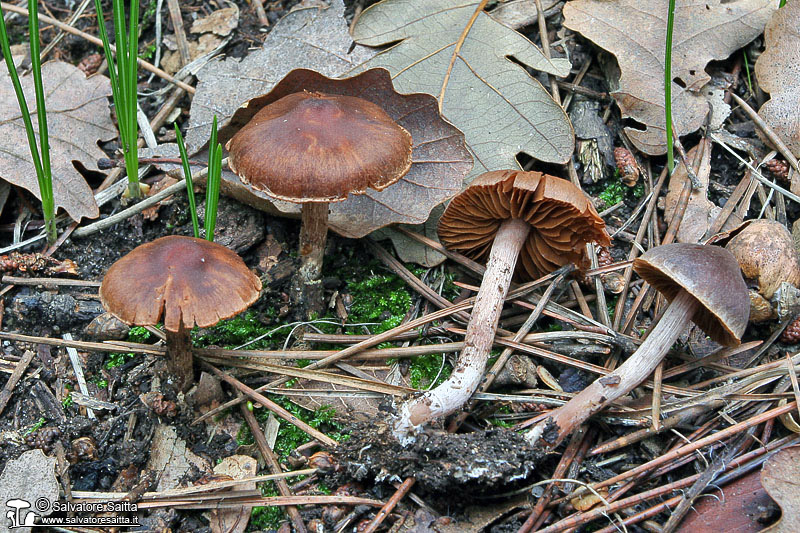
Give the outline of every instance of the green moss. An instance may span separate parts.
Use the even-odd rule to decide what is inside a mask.
[[[609,180],[608,181],[603,191],[598,196],[608,207],[612,206],[624,200],[627,187],[621,182],[619,178],[615,176],[615,177]]]
[[[203,331],[202,335],[195,335],[194,344],[200,346],[216,345],[229,348],[249,342],[256,338],[264,336],[264,338],[249,345],[247,349],[272,349],[278,346],[289,331],[289,328],[276,329],[265,326],[253,311],[249,311],[222,322]]]
[[[72,406],[74,402],[74,401],[70,392],[62,401],[62,409],[66,409]]]
[[[44,417],[40,417],[36,423],[35,423],[30,427],[23,433],[23,436],[26,436],[36,431],[42,427],[44,426],[45,422],[46,421]]]
[[[277,530],[281,522],[285,520],[286,514],[283,508],[279,506],[274,506],[270,507],[264,506],[252,507],[250,522],[248,526],[248,531],[271,530]],[[268,482],[261,485],[261,491],[263,496],[268,497],[279,496],[279,493],[273,482]]]
[[[118,353],[114,352],[108,354],[105,365],[107,369],[111,369],[120,366],[124,364],[131,359],[135,358],[135,354],[131,353]]]
[[[348,321],[352,323],[373,322],[378,322],[379,324],[370,329],[375,334],[383,332],[398,326],[410,308],[412,300],[405,282],[396,275],[370,275],[365,272],[359,281],[347,282],[348,291],[353,297],[353,303],[350,309]]]
[[[130,328],[128,335],[128,341],[133,342],[140,343],[144,343],[151,339],[152,335],[146,328],[139,326],[135,326]]]
[[[443,354],[431,354],[414,358],[410,366],[409,373],[409,380],[412,387],[419,389],[425,389],[437,386],[449,377],[452,369],[444,360],[446,356]]]

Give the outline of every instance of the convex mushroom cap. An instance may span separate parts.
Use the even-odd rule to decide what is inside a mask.
[[[607,247],[610,243],[604,223],[585,194],[567,180],[538,172],[506,170],[486,172],[473,180],[469,187],[451,201],[440,220],[438,233],[446,247],[479,261],[486,261],[498,228],[505,219],[517,218],[528,222],[532,228],[520,255],[515,274],[518,279],[536,279],[571,262],[580,268],[586,266],[585,244],[592,241]]]
[[[412,141],[410,133],[392,120],[380,106],[358,97],[303,91],[288,95],[262,108],[227,144],[230,168],[246,184],[275,198],[295,202],[333,202],[345,200],[348,194],[364,194],[369,187],[379,191],[399,180],[409,171],[412,161]]]
[[[166,330],[175,332],[182,328],[209,327],[244,310],[259,297],[262,282],[248,268],[239,256],[224,246],[202,239],[180,236],[167,236],[139,246],[111,266],[104,277],[100,290],[101,301],[105,309],[129,325],[154,325],[162,319]]]
[[[748,322],[750,307],[748,292],[735,257],[726,249],[716,246],[682,243],[674,243],[653,248],[634,260],[633,267],[637,274],[650,284],[670,301],[683,289],[701,304],[692,319],[711,339],[725,346],[739,345]]]

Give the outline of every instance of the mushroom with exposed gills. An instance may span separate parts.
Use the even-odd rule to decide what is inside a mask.
[[[521,279],[537,279],[571,262],[581,266],[586,264],[585,246],[589,241],[609,245],[603,222],[586,196],[568,181],[541,173],[508,170],[488,172],[478,177],[449,204],[439,223],[439,237],[447,247],[480,261],[486,261],[487,267],[477,295],[465,336],[465,345],[449,378],[437,387],[409,400],[399,407],[393,433],[404,444],[410,441],[423,424],[433,419],[448,415],[464,405],[475,391],[482,379],[507,291],[514,273]]]
[[[410,133],[392,120],[381,107],[365,99],[351,96],[302,91],[290,94],[262,108],[228,141],[229,167],[245,184],[274,198],[302,204],[299,252],[301,264],[292,288],[292,299],[305,305],[308,313],[322,311],[321,273],[328,226],[328,203],[346,200],[348,194],[364,194],[371,188],[379,191],[398,181],[409,171],[412,161],[412,141]]]
[[[545,446],[555,446],[592,415],[635,388],[651,374],[682,332],[693,322],[713,340],[725,346],[739,345],[748,322],[749,312],[748,291],[735,258],[728,250],[715,246],[684,243],[675,243],[652,248],[634,261],[634,271],[670,301],[660,319],[636,351],[619,367],[611,373],[598,379],[528,432],[525,438],[533,444],[541,440]]]
[[[193,375],[190,331],[194,326],[205,327],[212,326],[245,310],[259,297],[262,282],[248,268],[238,255],[224,246],[202,239],[180,236],[167,236],[139,246],[113,264],[104,277],[100,290],[101,301],[106,310],[128,325],[154,326],[163,318],[166,335],[167,362],[170,373],[177,378],[178,387],[184,392],[190,388],[194,380]]]

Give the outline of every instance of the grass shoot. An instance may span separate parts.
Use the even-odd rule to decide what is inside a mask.
[[[112,5],[116,48],[116,64],[106,29],[100,0],[94,0],[98,21],[99,34],[102,41],[112,88],[112,94],[115,107],[128,180],[128,195],[132,198],[140,198],[142,194],[138,177],[138,134],[137,111],[138,52],[139,32],[139,0],[131,0],[129,21],[126,33],[126,25],[123,0],[114,0]]]
[[[214,115],[209,146],[209,156],[206,189],[206,211],[204,221],[204,231],[206,239],[213,242],[216,222],[221,176],[222,146],[217,140],[217,119]],[[200,238],[198,218],[191,171],[183,138],[176,123],[175,128],[187,190],[187,194],[191,213],[194,236]]]
[[[29,26],[31,69],[33,75],[37,117],[39,130],[39,142],[38,146],[29,111],[22,88],[17,70],[12,57],[9,38],[3,15],[2,9],[0,9],[0,44],[16,95],[24,124],[31,154],[37,177],[40,193],[46,237],[49,244],[53,244],[57,238],[57,231],[55,219],[55,210],[46,111],[41,71],[38,13],[38,2],[29,2]]]
[[[673,136],[673,127],[671,101],[672,69],[671,70],[672,56],[673,30],[674,24],[675,0],[669,0],[666,34],[665,57],[665,121],[667,152],[667,166],[670,177],[674,169]]]

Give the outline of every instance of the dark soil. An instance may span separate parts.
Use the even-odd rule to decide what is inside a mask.
[[[468,503],[464,495],[485,495],[510,490],[523,484],[534,472],[544,456],[542,450],[531,447],[520,434],[502,428],[459,434],[431,431],[418,435],[414,443],[404,448],[392,434],[390,423],[380,421],[370,424],[357,424],[352,429],[352,436],[334,451],[347,475],[361,481],[399,481],[408,477],[416,478],[415,489],[444,505],[462,506]]]

